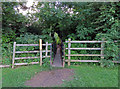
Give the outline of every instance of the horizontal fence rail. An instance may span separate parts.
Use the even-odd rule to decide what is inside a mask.
[[[108,41],[65,41],[66,43],[70,43],[68,42],[73,43],[97,43],[106,42]]]
[[[100,62],[100,60],[71,60],[71,62]],[[114,63],[120,63],[120,61],[111,61]],[[69,59],[65,60],[67,62],[70,60],[67,60]]]
[[[23,65],[34,64],[39,64],[39,62],[32,62],[30,63],[16,63],[13,65]]]
[[[22,59],[32,59],[41,58],[39,57],[17,57],[19,58],[15,58],[15,60]],[[49,56],[42,56],[42,58],[51,57]]]
[[[68,54],[65,56],[101,56],[101,54],[72,54],[68,55]]]
[[[16,44],[16,46],[39,46],[39,44]]]
[[[67,62],[68,62],[68,67],[70,64],[70,62],[100,62],[100,60],[75,60],[71,59],[71,56],[98,56],[102,58],[100,59],[104,59],[104,55],[105,57],[104,52],[104,48],[105,50],[104,46],[107,41],[106,40],[105,42],[103,37],[102,41],[71,41],[70,37],[67,42],[66,40],[65,42],[68,43],[68,48],[65,48],[68,50],[68,54],[65,55],[69,58],[64,61]],[[86,48],[88,47],[84,48],[71,48],[71,44],[73,43],[97,43],[101,44],[101,47],[99,48]],[[100,52],[100,54],[70,54],[72,53],[70,52],[76,50],[99,50]],[[111,61],[115,63],[120,63],[120,61]],[[118,41],[113,41],[116,42]]]
[[[105,42],[109,42],[107,41],[65,41],[67,44],[68,42],[75,43],[98,43]],[[114,41],[115,43],[119,41]]]
[[[71,60],[71,62],[99,62],[99,60]],[[70,60],[65,60],[67,62]]]
[[[14,53],[37,53],[41,52],[37,50],[35,51],[17,51]],[[42,52],[46,52],[46,50],[42,50]],[[47,50],[47,52],[50,52],[50,50]]]
[[[103,53],[104,49],[104,43],[107,41],[104,41],[104,39],[101,41],[71,41],[70,37],[67,42],[66,40],[66,43],[68,43],[68,48],[65,48],[68,50],[68,54],[65,56],[68,56],[68,61],[67,59],[68,65],[69,66],[70,66],[70,62],[100,62],[97,60],[71,60],[71,56],[100,56],[102,60],[103,58],[104,60],[104,51]],[[84,48],[71,48],[71,44],[74,43],[100,43],[101,44],[101,48],[86,48],[88,47]],[[72,49],[73,50],[100,50],[101,52],[101,54],[71,54]]]
[[[39,44],[16,44],[16,46],[39,46]],[[44,46],[46,46],[46,44],[41,44]],[[50,45],[52,44],[47,44]]]
[[[10,67],[10,65],[0,65],[0,68],[5,67]]]
[[[39,51],[17,51],[14,53],[39,53]]]
[[[101,50],[101,48],[70,48],[71,51],[72,50]],[[69,49],[69,48],[65,48],[68,49]]]

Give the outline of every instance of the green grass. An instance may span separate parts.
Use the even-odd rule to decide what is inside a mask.
[[[0,89],[2,88],[2,68],[0,68]]]
[[[74,79],[72,81],[68,81],[68,82],[66,81],[63,85],[62,83],[62,87],[70,87],[68,86],[73,87],[118,87],[118,66],[117,66],[113,68],[103,68],[99,66],[89,65],[80,65],[78,66],[71,66],[69,67],[75,70],[75,72]]]
[[[2,82],[2,87],[25,87],[24,82],[27,80],[31,79],[31,76],[32,78],[35,74],[36,73],[42,71],[48,70],[48,68],[42,67],[41,67],[38,65],[31,65],[29,66],[21,66],[17,68],[14,69],[10,68],[3,68],[2,71],[2,79],[3,77]]]
[[[76,78],[70,81],[64,81],[64,84],[61,84],[63,85],[59,87],[118,87],[118,68],[117,66],[113,68],[103,68],[99,66],[90,65],[86,65],[85,64],[77,66],[73,65],[67,68],[75,69],[74,70],[75,73],[74,78]],[[41,67],[38,65],[31,65],[29,66],[21,66],[14,69],[10,68],[3,68],[2,71],[3,82],[2,80],[3,86],[1,87],[25,87],[24,83],[27,79],[28,80],[35,75],[35,73],[42,71],[49,70],[50,68],[45,67]]]

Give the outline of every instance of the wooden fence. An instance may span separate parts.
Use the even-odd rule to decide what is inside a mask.
[[[13,49],[13,55],[12,64],[12,68],[14,68],[14,65],[23,65],[32,64],[36,64],[40,63],[40,67],[41,66],[43,62],[42,63],[42,58],[50,57],[48,54],[48,52],[51,52],[51,50],[48,50],[48,46],[52,45],[47,43],[49,42],[46,42],[46,44],[42,44],[42,40],[40,38],[39,43],[40,44],[16,44],[16,42],[14,42]],[[16,47],[18,46],[39,46],[39,50],[29,51],[16,51]],[[18,53],[40,53],[40,56],[38,57],[34,56],[36,57],[15,57],[16,54],[20,54]],[[41,60],[37,62],[25,63],[15,63],[15,60],[26,59],[35,59],[38,58]],[[44,48],[41,46],[46,46],[46,49],[45,50],[41,49]],[[45,52],[45,56],[42,56],[42,53]]]
[[[13,49],[13,55],[12,64],[12,68],[14,68],[14,65],[21,65],[36,64],[40,64],[41,67],[43,62],[43,60],[42,62],[43,58],[50,57],[50,55],[48,55],[48,52],[50,52],[51,55],[52,51],[51,53],[52,49],[50,47],[50,50],[48,50],[48,46],[49,46],[53,47],[51,45],[53,44],[46,42],[46,44],[43,44],[41,38],[39,41],[39,44],[16,44],[16,42],[14,42]],[[104,46],[107,41],[104,41],[104,39],[101,41],[71,41],[71,39],[67,39],[69,40],[64,42],[68,43],[68,48],[64,48],[68,50],[68,54],[64,55],[68,57],[68,59],[64,59],[66,58],[64,56],[63,65],[66,63],[64,62],[68,62],[68,66],[69,66],[71,62],[100,62],[100,60],[73,60],[72,61],[71,56],[98,56],[102,58],[100,59],[104,59]],[[71,44],[73,43],[82,43],[80,44],[85,43],[95,43],[93,44],[97,43],[101,44],[101,47],[99,48],[71,48]],[[71,50],[99,50],[100,52],[100,54],[71,54]],[[39,46],[39,50],[25,51],[16,51],[16,47],[17,47],[20,46]],[[15,63],[15,60],[30,59],[36,59],[34,58],[39,58],[40,60],[38,62],[24,63]],[[16,54],[21,54],[24,53],[39,53],[41,54],[37,57],[36,56],[34,57],[16,57]],[[0,65],[0,67],[10,67],[10,65]],[[115,63],[120,63],[120,61],[112,61]],[[45,53],[45,56],[42,55],[42,53]],[[45,48],[43,51],[43,46],[45,46]],[[51,57],[50,60],[51,62]]]
[[[68,66],[70,66],[70,62],[100,62],[100,60],[71,60],[71,56],[100,56],[102,60],[103,58],[104,60],[104,55],[105,57],[104,52],[104,48],[105,42],[106,42],[108,41],[104,41],[104,39],[101,41],[71,41],[70,37],[67,42],[66,40],[66,43],[68,43],[68,48],[65,48],[68,50],[68,54],[65,56],[68,56],[68,59],[65,60],[65,62],[68,62]],[[71,44],[74,43],[100,43],[101,45],[101,47],[99,48],[71,48]],[[71,50],[100,50],[101,51],[100,54],[71,54]],[[119,61],[112,61],[115,63],[120,63]]]

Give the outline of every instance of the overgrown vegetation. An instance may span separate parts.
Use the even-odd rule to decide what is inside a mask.
[[[13,51],[13,42],[15,41],[18,43],[33,43],[31,44],[38,43],[39,38],[43,39],[43,43],[47,41],[51,43],[52,42],[53,42],[52,36],[53,37],[54,32],[57,32],[61,38],[63,42],[69,38],[73,40],[100,40],[104,37],[106,41],[108,41],[105,45],[105,61],[101,61],[104,65],[102,66],[114,65],[111,61],[120,59],[119,58],[118,54],[119,52],[118,47],[119,43],[114,43],[114,40],[119,40],[120,38],[120,23],[119,19],[120,19],[119,15],[120,11],[119,9],[120,7],[120,3],[118,2],[91,3],[83,2],[56,2],[44,3],[40,2],[35,6],[31,6],[32,10],[36,10],[38,12],[34,13],[29,13],[25,16],[20,13],[18,7],[20,7],[25,10],[29,10],[30,9],[25,6],[25,3],[9,2],[4,2],[2,8],[3,8],[2,29],[2,52],[3,58],[2,63],[5,64],[11,64],[12,56],[11,52]],[[17,48],[17,50],[25,51],[38,49],[39,48],[32,47],[28,48],[25,47],[21,48]],[[93,47],[93,45],[86,45],[78,44],[80,45],[74,44],[73,47],[82,46],[80,47],[90,46],[88,47]],[[75,51],[74,53],[76,54],[83,53],[92,53],[89,51]],[[19,56],[31,56],[40,55],[38,54],[26,54],[20,55],[19,53]],[[80,61],[81,60],[84,59],[86,60],[90,58],[86,57],[79,57]],[[22,61],[17,61],[20,62],[31,62],[28,60],[24,60]],[[96,57],[92,57],[91,60],[95,59],[99,60],[100,59]],[[95,47],[99,47],[101,45],[94,45]],[[96,51],[94,51],[94,53],[99,53]],[[38,61],[37,58],[36,60],[32,60],[34,61]],[[77,57],[73,59],[77,59],[78,57]],[[14,9],[17,8],[16,10]]]

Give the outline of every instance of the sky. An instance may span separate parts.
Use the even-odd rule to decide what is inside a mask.
[[[26,10],[21,9],[20,5],[19,7],[16,8],[14,9],[17,10],[17,8],[19,9],[19,13],[22,13],[23,15],[27,15],[28,11],[30,13],[35,13],[37,11],[33,11],[31,8]],[[28,8],[32,6],[34,1],[35,0],[28,0],[26,4],[26,5]],[[37,5],[37,3],[39,2],[35,1],[35,5]]]
[[[36,11],[33,11],[30,7],[34,4],[32,3],[36,3],[33,5],[37,5],[38,3],[38,1],[30,0],[28,0],[26,4],[27,7],[31,9],[24,10],[20,8],[22,7],[20,7],[15,8],[17,11],[17,8],[19,9],[19,13],[22,13],[23,15],[27,15],[28,11],[30,13],[34,13],[38,10],[34,8]],[[71,15],[73,13],[72,9],[74,8],[69,9],[71,8],[68,8],[68,11]],[[58,4],[58,2],[55,3]]]

